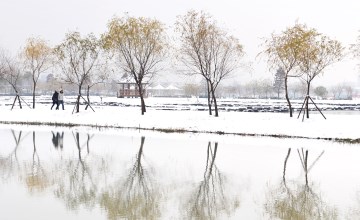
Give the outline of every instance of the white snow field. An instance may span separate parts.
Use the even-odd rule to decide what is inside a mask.
[[[37,96],[36,108],[32,109],[23,102],[21,110],[17,101],[12,111],[11,107],[15,96],[0,96],[0,123],[54,123],[58,125],[72,124],[76,126],[89,126],[134,128],[164,130],[173,130],[199,132],[241,134],[279,136],[292,136],[310,138],[321,138],[360,139],[360,133],[358,129],[360,121],[360,100],[344,101],[316,100],[317,106],[322,109],[326,119],[311,104],[310,118],[302,120],[303,114],[298,117],[302,102],[301,100],[293,102],[295,110],[294,115],[291,119],[286,111],[286,101],[270,100],[219,99],[219,117],[209,116],[205,98],[159,98],[151,97],[144,99],[148,110],[145,114],[141,115],[139,98],[91,97],[92,106],[95,112],[89,108],[85,110],[84,102],[80,107],[80,113],[73,113],[75,97],[71,96],[65,97],[65,110],[50,110],[51,104],[51,96]],[[27,96],[22,98],[31,106],[31,97]]]

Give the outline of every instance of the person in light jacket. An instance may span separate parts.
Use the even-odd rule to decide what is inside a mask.
[[[59,108],[60,103],[62,106],[62,110],[64,110],[64,104],[63,100],[64,96],[63,91],[61,88],[59,95],[58,96],[58,102],[56,110],[60,109]]]

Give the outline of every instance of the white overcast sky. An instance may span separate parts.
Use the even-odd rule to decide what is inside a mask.
[[[108,21],[114,16],[122,16],[126,11],[129,15],[156,18],[164,23],[170,28],[174,24],[177,15],[182,15],[191,9],[204,11],[212,15],[222,27],[226,28],[231,34],[237,37],[244,46],[247,61],[253,61],[252,77],[266,77],[271,76],[264,62],[254,58],[262,49],[260,45],[263,38],[269,37],[273,32],[278,33],[297,22],[304,23],[322,33],[343,43],[346,47],[355,42],[357,37],[360,33],[360,0],[269,0],[125,0],[0,0],[0,47],[5,48],[15,54],[24,44],[28,37],[40,37],[48,41],[51,45],[55,45],[62,41],[66,32],[75,30],[85,34],[92,32],[98,35],[105,31]],[[346,82],[354,82],[358,80],[359,70],[354,60],[347,59],[325,70],[325,75],[314,81],[332,84]]]

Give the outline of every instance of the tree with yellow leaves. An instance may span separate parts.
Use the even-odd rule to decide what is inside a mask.
[[[164,60],[166,49],[166,38],[163,24],[156,19],[152,19],[140,17],[139,18],[127,16],[123,17],[116,17],[111,20],[108,25],[108,31],[103,36],[104,45],[115,57],[121,69],[123,74],[131,77],[135,82],[137,86],[137,90],[141,100],[141,114],[143,115],[146,111],[144,98],[145,92],[145,84],[150,82],[153,77],[160,71],[160,63]]]
[[[310,96],[310,89],[311,83],[319,74],[323,73],[325,68],[335,63],[340,61],[344,56],[344,48],[339,41],[330,39],[329,37],[319,33],[314,29],[309,29],[313,33],[305,39],[303,44],[304,46],[300,53],[298,65],[301,73],[302,73],[300,78],[305,82],[307,86],[307,90],[303,105],[304,107],[304,115],[306,111],[306,117],[309,118],[309,99],[311,100],[317,109],[321,112],[318,108]],[[299,114],[300,116],[301,110]]]
[[[26,71],[30,72],[32,77],[33,87],[32,93],[33,97],[33,107],[35,110],[35,95],[37,83],[39,78],[42,73],[50,69],[53,63],[52,55],[53,49],[47,44],[45,40],[38,38],[28,38],[25,46],[22,52],[22,56],[25,68]]]
[[[292,108],[288,93],[288,79],[291,77],[298,77],[302,74],[298,71],[297,67],[300,57],[301,52],[304,48],[305,39],[313,34],[313,30],[307,30],[305,25],[300,24],[296,24],[293,26],[288,28],[284,31],[279,34],[273,33],[270,38],[266,39],[264,44],[265,50],[261,54],[267,55],[267,61],[270,68],[275,70],[280,68],[285,72],[284,77],[284,81],[285,97],[288,104],[290,116],[292,118],[293,114]]]

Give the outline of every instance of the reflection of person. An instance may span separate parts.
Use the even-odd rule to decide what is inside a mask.
[[[61,135],[61,137],[59,133],[57,133],[59,136],[59,140],[58,138],[59,142],[60,149],[63,149],[63,142],[64,132],[62,132]]]
[[[59,144],[59,133],[57,132],[56,136],[55,134],[52,130],[52,134],[53,138],[52,136],[52,142],[55,148],[58,148]]]
[[[52,100],[53,104],[52,104],[51,109],[51,111],[55,104],[56,104],[58,108],[58,99],[59,93],[55,90],[54,94],[53,92]]]
[[[61,89],[59,94],[58,97],[58,101],[56,110],[60,109],[59,108],[60,103],[62,106],[62,110],[64,110],[63,94],[63,90]]]
[[[59,146],[61,150],[62,148],[63,150],[63,142],[64,132],[61,133],[61,136],[59,132],[56,132],[56,136],[55,134],[52,130],[52,142],[55,148],[58,149]]]

